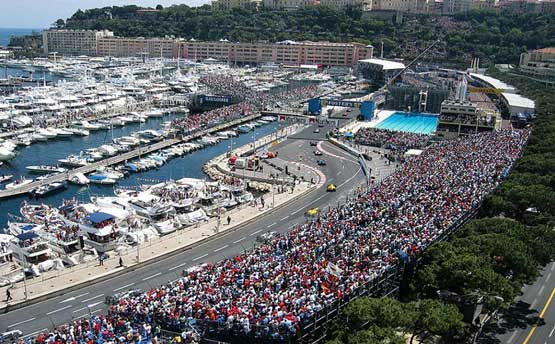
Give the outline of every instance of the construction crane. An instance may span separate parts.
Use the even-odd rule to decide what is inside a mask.
[[[419,54],[400,71],[387,81],[387,83],[379,89],[373,93],[372,99],[378,104],[378,97],[384,97],[384,94],[388,86],[389,86],[400,76],[407,70],[416,62],[423,56],[427,53],[440,42],[440,39],[436,40]],[[382,100],[384,99],[379,99]]]

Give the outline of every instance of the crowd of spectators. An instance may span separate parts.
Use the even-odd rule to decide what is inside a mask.
[[[179,332],[193,324],[218,324],[218,328],[238,334],[247,334],[278,340],[295,335],[303,322],[309,321],[322,309],[379,276],[403,258],[422,251],[466,214],[478,206],[486,195],[504,178],[520,154],[529,134],[528,130],[514,131],[507,130],[479,134],[430,145],[421,155],[408,158],[398,170],[383,181],[345,203],[320,214],[314,219],[270,240],[248,252],[211,264],[204,264],[187,271],[182,278],[138,295],[124,298],[110,308],[108,317],[126,325],[118,327],[112,326],[115,336],[121,336],[132,328],[148,325]]]
[[[389,149],[400,154],[402,154],[409,149],[420,149],[424,148],[430,139],[429,135],[407,132],[391,131],[393,130],[374,128],[362,128],[356,133],[355,142],[359,144]]]
[[[186,117],[173,120],[172,124],[172,128],[179,129],[185,134],[190,134],[200,130],[210,128],[222,123],[230,121],[254,114],[252,105],[247,103],[239,103],[228,106],[197,114],[191,114]]]
[[[252,89],[239,80],[232,76],[214,74],[202,77],[199,81],[208,86],[214,94],[223,95],[229,95],[242,102],[250,103],[259,107],[264,107],[281,102],[295,101],[313,97],[317,95],[317,87],[313,85],[296,88],[285,92],[281,92],[276,94],[272,94]]]

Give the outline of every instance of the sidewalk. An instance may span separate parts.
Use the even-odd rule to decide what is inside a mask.
[[[264,197],[266,201],[266,208],[262,209],[248,205],[243,205],[223,214],[222,218],[230,216],[232,220],[229,226],[222,223],[219,227],[216,217],[202,224],[182,229],[163,237],[154,239],[140,246],[140,264],[136,257],[137,249],[133,247],[126,248],[120,256],[115,251],[111,251],[111,257],[104,261],[104,266],[99,266],[98,260],[87,264],[83,264],[61,271],[51,271],[44,273],[38,278],[27,280],[28,299],[31,300],[83,284],[92,284],[106,276],[116,273],[125,269],[132,269],[138,265],[193,245],[230,231],[234,231],[240,226],[251,221],[264,214],[270,213],[277,208],[296,199],[305,194],[323,185],[323,181],[318,184],[301,183],[296,186],[293,193],[289,192],[278,193],[274,195],[274,207],[272,207],[272,196],[268,194]],[[9,302],[9,305],[25,302],[24,291],[24,282],[19,282],[10,290],[13,300]],[[5,300],[6,291],[7,287],[1,287],[0,292],[0,310],[8,306]],[[124,268],[119,267],[119,257],[123,258]]]

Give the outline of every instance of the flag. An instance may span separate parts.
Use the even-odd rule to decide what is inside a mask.
[[[335,282],[338,281],[341,276],[341,273],[344,271],[341,269],[336,265],[330,262],[329,261],[326,267],[326,273],[328,274],[328,278],[331,282]]]

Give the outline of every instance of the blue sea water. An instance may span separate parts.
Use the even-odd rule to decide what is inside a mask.
[[[7,46],[9,42],[11,36],[21,36],[30,34],[33,32],[40,32],[41,30],[42,29],[22,28],[0,28],[0,46]]]
[[[25,148],[18,148],[18,156],[0,167],[0,174],[12,174],[15,178],[22,175],[34,177],[38,176],[27,173],[25,166],[43,164],[56,165],[57,160],[85,149],[96,147],[112,140],[110,131],[92,131],[88,137],[74,137],[63,139],[52,140],[42,143],[35,143]],[[230,149],[230,140],[223,140],[218,144],[172,159],[159,168],[140,173],[133,174],[119,181],[117,185],[126,186],[135,186],[148,183],[145,181],[158,180],[177,179],[185,177],[200,178],[206,178],[201,167],[212,158],[225,152]],[[88,201],[90,196],[101,195],[113,195],[113,186],[91,185],[87,188],[69,184],[66,191],[51,196],[29,201],[33,203],[44,203],[56,205],[61,204],[63,199],[75,197],[82,201]],[[19,215],[19,209],[23,200],[29,200],[28,196],[22,196],[0,200],[0,233],[9,219],[9,214]],[[275,131],[282,127],[281,123],[274,122],[258,128],[254,131],[233,138],[233,147],[238,147]],[[123,127],[114,128],[114,137],[124,136],[139,130],[139,123],[129,124]],[[159,128],[162,122],[171,119],[171,117],[151,118],[148,122],[141,125],[141,129]]]
[[[396,131],[409,132],[428,135],[432,133],[436,130],[438,122],[438,116],[433,114],[415,113],[399,112],[395,112],[376,126],[376,128]]]

